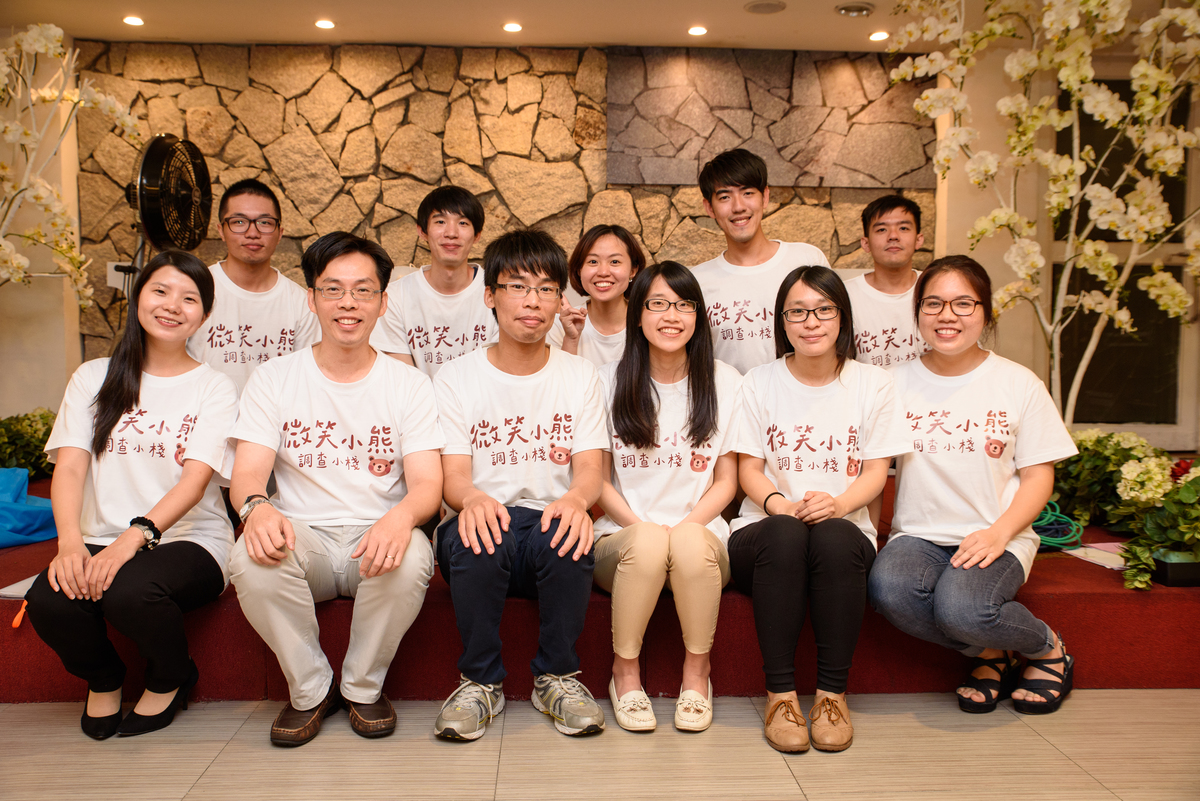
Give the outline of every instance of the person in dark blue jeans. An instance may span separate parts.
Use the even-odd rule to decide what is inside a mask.
[[[434,384],[447,444],[442,454],[446,502],[455,513],[438,527],[437,557],[450,588],[464,651],[458,663],[462,682],[442,707],[434,732],[447,739],[474,740],[484,735],[486,723],[504,708],[500,623],[506,597],[538,598],[540,615],[539,651],[530,665],[535,677],[534,707],[553,717],[557,729],[566,734],[594,734],[604,728],[604,715],[577,676],[581,667],[574,647],[584,625],[593,572],[591,507],[598,499],[601,486],[601,451],[609,447],[602,392],[596,370],[588,361],[545,345],[567,281],[566,253],[548,235],[533,230],[509,233],[489,245],[484,256],[485,302],[498,320],[498,344],[458,357],[440,369]]]

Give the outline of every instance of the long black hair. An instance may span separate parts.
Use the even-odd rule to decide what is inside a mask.
[[[695,331],[685,347],[688,360],[689,401],[688,418],[688,433],[693,447],[700,448],[716,431],[718,410],[712,338],[701,287],[691,271],[676,262],[666,261],[639,271],[631,286],[627,314],[626,340],[623,355],[617,367],[612,416],[614,430],[623,442],[632,447],[646,449],[657,445],[658,426],[657,421],[658,395],[651,382],[649,343],[640,325],[645,302],[655,279],[661,277],[680,299],[693,301],[697,305]]]
[[[93,404],[95,411],[92,445],[92,450],[98,457],[103,454],[108,439],[121,415],[134,409],[139,401],[146,335],[138,319],[138,302],[140,294],[154,273],[163,267],[174,267],[195,283],[198,289],[205,315],[209,314],[213,308],[215,290],[212,275],[207,266],[196,256],[182,251],[167,250],[153,257],[140,271],[128,299],[128,312],[125,330],[109,362],[106,376]]]
[[[798,267],[788,274],[782,283],[776,297],[774,331],[777,359],[795,350],[787,334],[783,313],[787,296],[797,282],[801,282],[821,295],[839,309],[839,333],[835,343],[835,351],[837,358],[837,373],[840,373],[846,361],[856,358],[856,347],[854,342],[851,303],[843,281],[832,268],[819,265]]]

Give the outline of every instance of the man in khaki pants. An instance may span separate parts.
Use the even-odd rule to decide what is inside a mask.
[[[388,735],[395,729],[395,713],[381,687],[400,641],[420,609],[433,569],[432,547],[416,526],[436,512],[442,493],[440,450],[444,443],[429,379],[414,368],[380,354],[368,344],[371,331],[386,309],[391,260],[379,245],[346,233],[332,233],[318,239],[302,256],[309,304],[322,326],[319,344],[269,361],[255,371],[241,397],[231,495],[240,505],[245,529],[231,559],[231,573],[244,614],[277,656],[289,685],[290,700],[271,728],[271,742],[288,747],[305,743],[318,734],[322,720],[346,703],[354,731],[367,738]],[[339,684],[319,642],[314,603],[339,596],[355,598],[349,645]],[[273,469],[278,483],[278,497],[268,500],[265,486]]]

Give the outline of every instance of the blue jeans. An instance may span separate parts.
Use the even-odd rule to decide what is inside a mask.
[[[986,568],[953,568],[949,561],[958,548],[936,545],[916,536],[892,538],[878,555],[868,581],[868,594],[872,606],[897,628],[911,635],[973,657],[987,648],[1017,651],[1030,658],[1042,657],[1053,649],[1053,634],[1049,626],[1032,615],[1027,608],[1013,599],[1026,577],[1018,559],[1007,551]]]
[[[438,527],[437,553],[442,574],[450,586],[457,624],[465,651],[457,664],[464,677],[482,684],[500,683],[506,675],[501,656],[500,624],[506,597],[538,599],[540,621],[538,650],[530,665],[534,675],[550,674],[561,675],[579,671],[579,660],[574,646],[583,629],[591,590],[594,556],[592,551],[575,561],[571,559],[573,549],[562,557],[549,545],[561,521],[554,519],[546,532],[541,532],[541,510],[509,506],[510,526],[492,555],[483,549],[478,556],[461,542],[457,516]]]

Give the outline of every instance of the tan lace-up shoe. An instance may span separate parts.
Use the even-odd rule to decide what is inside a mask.
[[[819,750],[830,752],[843,751],[851,745],[854,731],[850,720],[848,707],[844,697],[826,696],[819,699],[810,711],[809,718],[812,722],[811,733],[812,745]]]
[[[799,712],[794,701],[790,699],[783,699],[775,702],[769,706],[765,720],[764,734],[769,744],[778,751],[791,753],[806,752],[810,746],[809,734],[803,714]]]

